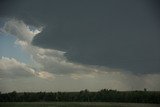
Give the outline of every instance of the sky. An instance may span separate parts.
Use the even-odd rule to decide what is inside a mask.
[[[91,0],[45,0],[1,0],[0,3],[0,92],[7,92],[16,91],[20,92],[27,91],[31,92],[44,91],[79,91],[85,89],[92,91],[96,91],[102,89],[133,90],[142,90],[145,88],[154,91],[160,91],[160,36],[160,2],[157,0]]]

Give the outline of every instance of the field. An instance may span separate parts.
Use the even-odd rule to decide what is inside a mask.
[[[109,103],[93,102],[56,102],[52,103],[44,102],[35,102],[33,103],[22,102],[18,103],[0,103],[0,107],[160,107],[160,104],[145,104],[129,103]]]

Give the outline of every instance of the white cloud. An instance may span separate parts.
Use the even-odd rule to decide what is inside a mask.
[[[44,79],[49,78],[47,79],[51,78],[54,78],[54,75],[44,71],[36,71],[28,65],[24,63],[22,63],[13,58],[2,57],[0,60],[0,78],[20,78],[24,77],[23,78],[32,76],[36,76],[42,78],[46,78]]]
[[[28,26],[22,21],[14,19],[9,19],[11,20],[8,20],[5,24],[3,28],[5,31],[6,32],[15,36],[16,36],[19,41],[24,41],[30,43],[35,35],[41,32],[42,28],[37,29],[33,30],[31,30],[29,26]]]
[[[12,58],[2,57],[0,60],[0,77],[3,78],[13,78],[20,77],[24,77],[33,76],[31,75],[35,73],[34,69],[30,68],[30,67],[23,63],[18,62],[16,59]]]
[[[35,75],[41,78],[48,79],[54,79],[55,77],[53,74],[43,71],[39,72],[36,72]]]

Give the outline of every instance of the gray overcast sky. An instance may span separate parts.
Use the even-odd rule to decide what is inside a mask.
[[[79,64],[87,68],[79,68],[83,71],[88,72],[88,69],[92,69],[95,68],[101,71],[103,67],[107,72],[106,67],[114,71],[113,69],[121,69],[117,72],[123,72],[121,73],[129,72],[133,75],[152,75],[156,74],[159,75],[160,71],[160,12],[160,7],[159,9],[160,2],[157,0],[90,0],[30,0],[11,0],[13,1],[6,0],[2,0],[0,4],[0,12],[1,22],[0,24],[4,30],[12,35],[16,35],[19,41],[25,41],[31,43],[28,47],[27,54],[18,59],[23,61],[28,58],[28,53],[32,55],[36,60],[38,68],[38,70],[42,68],[50,73],[61,74],[68,74],[65,69],[69,70],[69,73],[74,73],[74,70],[80,71],[69,65],[65,65],[64,69],[58,64],[53,65],[57,67],[52,68],[52,64],[50,65],[43,62],[36,56],[34,52],[30,51],[33,46],[41,48],[45,50],[45,56],[50,57],[52,53],[48,52],[47,49],[62,51],[65,53],[61,56],[58,52],[54,53],[55,57],[62,57],[69,63],[75,64]],[[32,30],[38,27],[42,26],[43,30],[38,33],[32,38],[24,36],[20,37],[23,33],[16,33],[23,29],[16,30],[24,24],[29,25]],[[16,19],[9,22],[5,25],[7,19]],[[17,28],[12,30],[15,26],[11,26],[12,22]],[[2,46],[1,49],[2,50],[8,46]],[[45,59],[49,63],[53,63],[52,61]],[[39,63],[44,66],[39,68]],[[16,60],[16,53],[12,52],[15,54],[14,57]],[[25,31],[23,35],[28,35]],[[20,20],[24,22],[15,21],[17,20]],[[8,55],[7,50],[6,53],[4,54]],[[6,60],[8,58],[1,58]],[[19,52],[18,54],[24,54]],[[2,52],[0,55],[2,56]]]

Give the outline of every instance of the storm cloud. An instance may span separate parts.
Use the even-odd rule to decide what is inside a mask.
[[[94,0],[90,1],[83,0],[79,1],[73,0],[25,0],[27,1],[17,0],[12,1],[6,0],[2,0],[0,3],[0,33],[2,36],[7,35],[14,36],[16,40],[14,45],[20,46],[30,57],[31,63],[27,64],[19,61],[15,58],[3,57],[0,60],[0,76],[1,82],[4,86],[1,89],[9,91],[16,85],[15,90],[25,90],[22,83],[26,81],[25,77],[30,77],[32,82],[27,85],[31,86],[33,82],[40,85],[35,85],[35,90],[38,86],[38,90],[46,90],[51,91],[55,86],[57,90],[77,90],[85,88],[93,90],[98,90],[98,87],[103,88],[111,88],[123,90],[141,89],[146,88],[153,90],[159,90],[160,82],[159,84],[160,70],[160,27],[159,1],[157,0],[104,0],[98,1]],[[14,79],[15,83],[10,82],[7,79],[9,78]],[[40,79],[42,78],[49,79],[50,81]],[[43,84],[42,86],[38,81],[39,79]],[[23,77],[21,82],[18,77]],[[33,90],[30,88],[26,87],[27,90]],[[69,88],[64,85],[68,84]],[[38,79],[33,77],[41,77]],[[5,48],[5,45],[0,48]],[[4,85],[9,83],[9,85]]]
[[[54,49],[66,52],[65,56],[71,61],[84,64],[91,65],[95,65],[118,68],[123,69],[130,71],[134,73],[150,73],[159,72],[160,68],[159,63],[160,65],[160,36],[159,25],[160,23],[157,15],[158,8],[154,7],[154,6],[157,1],[153,2],[149,0],[134,0],[130,1],[126,0],[111,0],[98,2],[96,1],[62,1],[49,1],[47,2],[42,0],[34,1],[17,1],[11,2],[4,1],[1,11],[1,16],[13,16],[22,19],[27,23],[30,23],[36,26],[41,25],[45,26],[44,30],[39,35],[35,37],[32,43],[37,46],[47,48]],[[7,9],[3,9],[5,5],[9,5]]]

